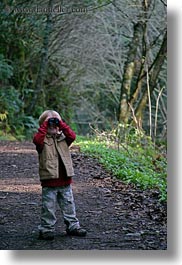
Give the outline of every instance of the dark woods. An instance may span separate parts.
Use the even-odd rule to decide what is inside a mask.
[[[166,54],[167,50],[166,15],[166,5],[164,1],[149,0],[145,1],[83,1],[71,2],[51,0],[43,1],[3,0],[0,4],[0,128],[0,136],[9,134],[22,138],[26,138],[30,136],[37,125],[37,119],[45,108],[55,109],[61,113],[65,120],[71,123],[75,130],[80,134],[90,133],[90,127],[101,130],[111,130],[119,124],[129,125],[143,131],[155,141],[166,141],[167,101],[167,90],[166,86],[167,72]]]

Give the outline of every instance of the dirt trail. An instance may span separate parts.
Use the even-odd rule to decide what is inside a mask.
[[[59,208],[57,208],[57,213],[58,221],[56,225],[56,235],[53,241],[46,241],[38,240],[38,232],[37,227],[40,221],[41,197],[41,189],[38,176],[38,158],[33,144],[29,142],[1,142],[0,143],[0,249],[20,250],[27,249],[34,249],[38,250],[42,249],[79,250],[101,249],[110,250],[158,250],[167,248],[167,236],[166,205],[159,203],[158,198],[158,192],[154,190],[150,191],[143,191],[131,185],[126,185],[112,177],[96,160],[79,153],[73,151],[72,155],[76,174],[73,185],[73,189],[78,218],[82,226],[87,229],[88,233],[85,238],[70,237],[66,235],[65,228]]]

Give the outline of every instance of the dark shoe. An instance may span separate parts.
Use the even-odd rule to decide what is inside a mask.
[[[71,236],[77,236],[82,237],[86,236],[87,233],[85,229],[80,228],[76,228],[76,229],[70,231],[69,229],[66,229],[67,234]]]
[[[37,239],[44,240],[53,240],[54,238],[54,233],[52,232],[44,232],[44,234],[41,230],[39,233],[39,238]]]

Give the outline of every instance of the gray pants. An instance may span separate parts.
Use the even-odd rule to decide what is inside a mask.
[[[65,224],[70,231],[76,228],[80,227],[78,219],[76,217],[75,207],[73,195],[71,186],[69,185],[65,187],[43,187],[42,190],[42,202],[41,219],[41,223],[38,228],[39,228],[39,231],[44,232],[54,232],[55,228],[54,227],[57,220],[55,215],[56,209],[56,203],[58,202],[60,208],[63,214]]]

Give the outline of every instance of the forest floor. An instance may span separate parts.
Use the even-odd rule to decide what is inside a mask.
[[[7,250],[49,250],[91,250],[95,249],[100,250],[163,250],[167,249],[167,204],[159,202],[159,195],[157,190],[142,190],[137,188],[132,185],[127,185],[118,180],[110,174],[99,164],[97,160],[89,157],[84,154],[72,150],[72,155],[75,171],[73,190],[78,218],[82,227],[87,230],[87,236],[82,238],[67,236],[65,232],[65,227],[60,209],[57,206],[57,218],[55,238],[53,241],[38,240],[38,227],[40,220],[41,198],[41,188],[38,175],[38,157],[33,144],[29,142],[12,142],[0,141],[0,249]]]

